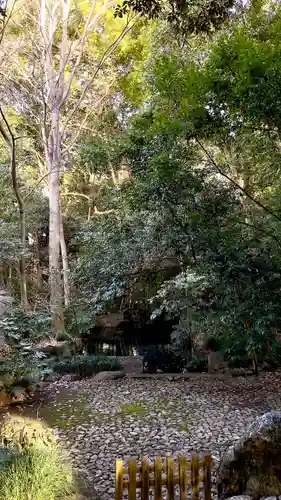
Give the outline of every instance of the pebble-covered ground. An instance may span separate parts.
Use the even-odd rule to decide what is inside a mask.
[[[211,452],[215,465],[228,446],[240,437],[248,423],[256,416],[272,409],[281,410],[281,372],[262,374],[258,377],[226,377],[222,378],[203,376],[184,379],[152,378],[126,378],[108,381],[98,382],[93,379],[73,382],[60,382],[51,386],[55,397],[48,405],[48,412],[42,406],[41,413],[56,430],[63,445],[68,450],[73,462],[82,474],[95,488],[101,500],[114,499],[115,463],[116,458],[140,457],[145,455],[152,459],[157,456],[177,456],[181,454],[188,455],[193,452]]]

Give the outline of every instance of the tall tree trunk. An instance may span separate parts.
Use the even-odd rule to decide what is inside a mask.
[[[40,248],[39,241],[38,232],[35,232],[34,238],[35,244],[34,249],[35,247],[34,264],[34,281],[38,290],[40,290],[42,286],[42,273],[40,261]]]
[[[11,169],[12,185],[15,196],[18,204],[20,220],[20,236],[22,247],[19,265],[20,294],[21,300],[21,305],[26,311],[28,308],[28,303],[27,288],[25,266],[25,257],[26,237],[25,214],[25,209],[23,200],[19,190],[17,173],[16,156],[16,144],[14,135],[10,126],[6,118],[2,109],[0,107],[0,115],[5,125],[9,135],[8,136],[5,129],[0,122],[0,132],[8,147],[9,147],[11,160]]]
[[[70,272],[69,267],[69,263],[66,244],[65,239],[63,224],[62,212],[60,212],[60,245],[62,262],[63,274],[64,297],[64,306],[68,306],[70,302],[70,293],[69,274]]]
[[[21,302],[21,306],[26,310],[28,309],[29,303],[28,305],[27,286],[25,268],[25,257],[26,237],[25,214],[23,203],[20,204],[20,234],[22,246],[22,251],[20,259],[19,267],[20,273],[20,288]]]
[[[52,329],[55,331],[58,338],[64,335],[64,324],[62,300],[62,290],[60,262],[60,191],[60,164],[56,149],[56,143],[52,142],[53,148],[52,155],[53,161],[49,162],[48,169],[49,174],[48,178],[49,190],[49,275],[50,297],[50,304],[52,320]]]

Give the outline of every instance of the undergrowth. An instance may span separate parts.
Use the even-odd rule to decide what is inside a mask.
[[[0,468],[0,496],[1,500],[52,500],[65,499],[75,491],[73,474],[71,468],[61,457],[57,449],[42,447],[32,447],[22,451],[21,453],[9,453],[5,450],[1,455]]]
[[[89,377],[102,371],[116,371],[121,369],[121,365],[117,358],[111,358],[104,356],[88,356],[77,356],[73,358],[60,361],[53,364],[53,370],[61,374],[74,374],[82,378]]]

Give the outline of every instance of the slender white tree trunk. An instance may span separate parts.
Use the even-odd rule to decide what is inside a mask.
[[[62,294],[61,283],[60,260],[60,209],[59,186],[60,184],[59,173],[57,169],[58,165],[53,165],[52,171],[49,174],[49,274],[50,296],[50,303],[52,318],[52,328],[56,331],[60,332],[63,328]]]
[[[67,250],[65,239],[63,223],[62,212],[60,214],[60,245],[62,262],[63,274],[64,297],[64,306],[68,306],[70,302],[70,293],[69,274],[70,272],[69,268],[69,264]]]

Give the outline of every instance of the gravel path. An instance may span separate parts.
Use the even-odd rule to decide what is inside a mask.
[[[221,378],[202,376],[183,380],[162,378],[150,378],[142,379],[126,378],[113,381],[96,382],[92,379],[71,382],[72,399],[67,402],[68,411],[60,417],[65,420],[65,428],[56,430],[65,448],[67,448],[74,464],[96,489],[102,500],[108,500],[114,498],[115,462],[116,458],[140,457],[145,455],[152,459],[159,455],[166,456],[188,455],[194,451],[212,453],[216,465],[228,446],[241,436],[245,428],[254,417],[272,409],[281,410],[281,372],[262,374],[257,378]],[[65,384],[62,380],[57,386],[58,395]]]

